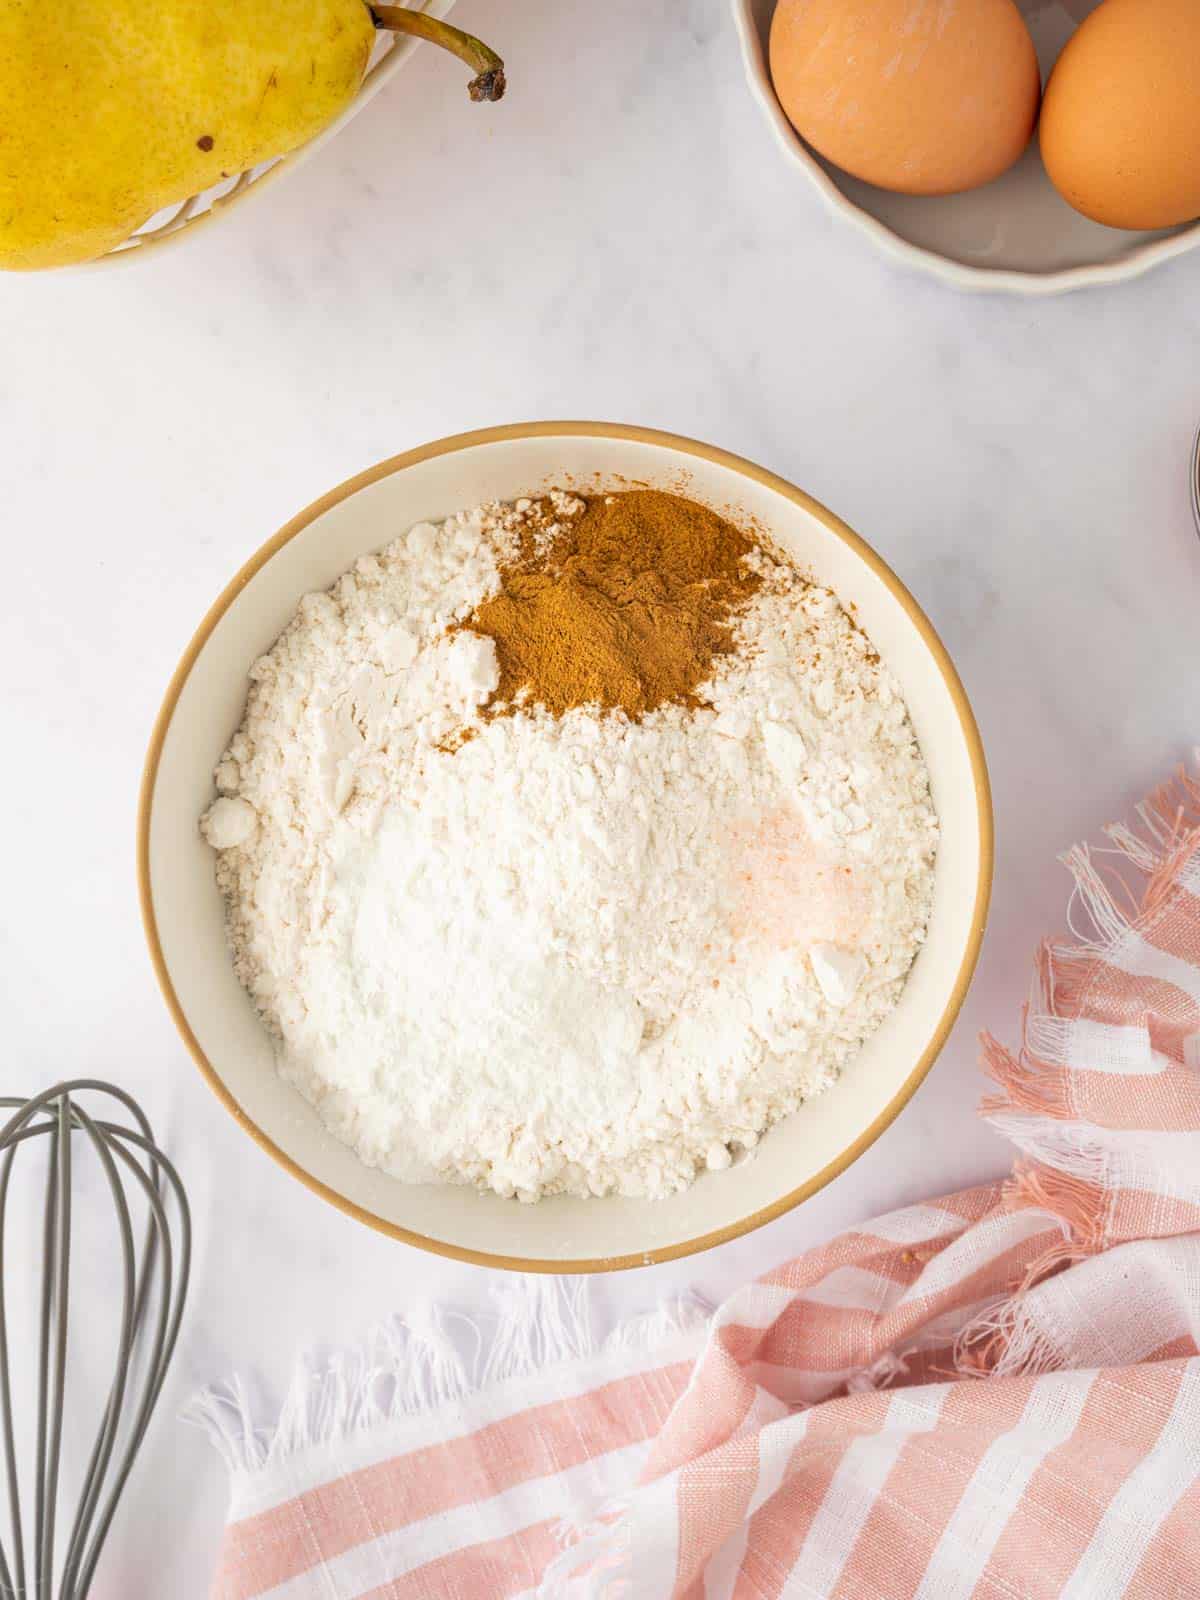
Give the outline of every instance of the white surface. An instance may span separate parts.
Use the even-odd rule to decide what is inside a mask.
[[[276,1391],[299,1345],[351,1339],[366,1323],[427,1293],[478,1302],[491,1274],[422,1255],[352,1225],[256,1151],[202,1084],[157,997],[141,939],[133,890],[133,814],[138,769],[154,711],[182,644],[235,565],[291,513],[352,471],[425,438],[522,415],[616,417],[692,433],[757,458],[814,492],[872,540],[923,602],[958,662],[982,725],[995,785],[999,856],[992,920],[980,973],[956,1034],[911,1106],[863,1159],[801,1211],[710,1255],[600,1283],[602,1301],[632,1309],[687,1283],[715,1296],[835,1229],[907,1200],[999,1173],[1008,1151],[976,1121],[975,1030],[986,1025],[1013,1039],[1036,939],[1062,922],[1066,882],[1053,854],[1124,807],[1195,739],[1200,548],[1192,529],[1185,467],[1197,413],[1198,263],[1188,258],[1122,287],[1044,302],[965,297],[883,261],[798,185],[747,92],[724,0],[614,0],[610,6],[461,2],[455,20],[492,36],[512,64],[510,100],[495,109],[467,105],[458,67],[425,50],[332,146],[242,214],[138,268],[0,281],[0,427],[6,579],[0,613],[3,749],[5,1088],[33,1089],[72,1069],[112,1075],[139,1094],[189,1182],[199,1247],[185,1336],[95,1595],[204,1597],[220,1532],[225,1486],[207,1444],[173,1417],[196,1384],[240,1365]]]

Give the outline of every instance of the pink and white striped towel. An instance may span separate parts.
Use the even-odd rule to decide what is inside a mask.
[[[914,1205],[835,1239],[738,1292],[709,1319],[698,1306],[670,1307],[595,1344],[580,1281],[514,1283],[490,1333],[474,1326],[478,1353],[466,1358],[448,1317],[433,1312],[376,1334],[361,1353],[299,1376],[272,1436],[255,1431],[239,1387],[207,1393],[199,1408],[233,1468],[233,1505],[214,1593],[222,1600],[500,1600],[513,1596],[762,1600],[777,1596],[893,1600],[1183,1598],[1200,1592],[1200,785],[1183,778],[1142,806],[1137,827],[1109,829],[1117,867],[1104,873],[1084,848],[1068,857],[1091,928],[1073,947],[1046,946],[1019,1056],[985,1041],[985,1062],[999,1089],[984,1109],[1023,1152],[1010,1181]]]

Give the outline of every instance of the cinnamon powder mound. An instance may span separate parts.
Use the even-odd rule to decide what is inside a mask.
[[[501,572],[501,591],[478,606],[462,626],[495,641],[501,679],[489,705],[511,709],[522,703],[540,704],[555,716],[586,703],[638,717],[668,702],[697,705],[696,688],[710,677],[715,659],[733,649],[732,624],[762,581],[744,562],[756,546],[734,525],[697,503],[662,491],[634,490],[583,498],[583,511],[565,517],[554,512],[549,502],[538,502],[519,556]],[[549,543],[535,531],[551,518]]]

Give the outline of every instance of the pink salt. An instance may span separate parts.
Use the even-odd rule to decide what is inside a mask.
[[[805,949],[814,943],[831,943],[846,948],[856,948],[865,933],[871,909],[870,885],[862,869],[851,865],[831,850],[814,842],[800,814],[782,809],[768,814],[756,823],[733,828],[730,838],[731,931],[736,939],[763,950]]]

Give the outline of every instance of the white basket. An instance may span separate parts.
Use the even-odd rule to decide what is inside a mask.
[[[316,137],[291,152],[243,172],[156,214],[130,237],[93,262],[83,264],[88,267],[105,266],[138,258],[222,215],[284,173],[292,171],[339,132],[400,69],[422,41],[416,38],[380,30],[377,45],[358,93],[346,110]],[[440,20],[449,14],[455,0],[400,0],[411,9],[424,12]]]

